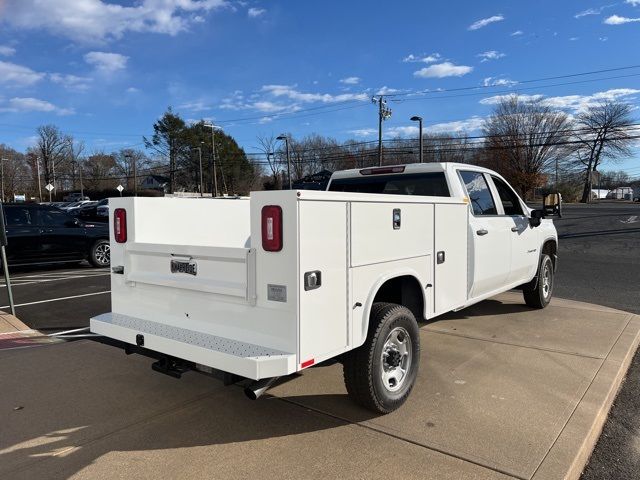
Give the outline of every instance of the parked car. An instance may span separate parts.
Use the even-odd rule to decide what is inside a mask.
[[[176,198],[111,198],[113,229],[111,233],[111,295],[113,312],[90,318],[91,331],[124,342],[127,351],[155,356],[154,370],[178,377],[187,369],[218,370],[253,380],[244,391],[255,400],[281,376],[289,375],[336,357],[343,364],[346,389],[353,400],[376,413],[389,413],[404,404],[416,381],[420,357],[420,337],[417,323],[476,303],[516,287],[522,290],[526,305],[539,309],[547,306],[552,297],[558,238],[552,219],[543,219],[544,211],[530,209],[501,175],[488,169],[465,164],[429,163],[343,171],[332,174],[327,191],[296,190],[252,192],[250,198],[206,201]]]
[[[89,197],[78,192],[74,192],[68,194],[63,197],[64,202],[74,202],[84,200],[90,200],[90,198]]]
[[[105,267],[109,265],[110,255],[108,225],[82,221],[53,206],[33,204],[4,204],[5,221],[8,243],[6,248],[9,265],[15,265],[72,262],[78,262],[86,259],[96,267]]]
[[[73,209],[77,208],[91,201],[89,200],[79,200],[81,201],[71,202],[66,205],[62,207],[60,207],[62,210],[69,211]]]
[[[68,212],[83,220],[101,222],[108,221],[108,210],[107,213],[107,217],[102,216],[98,215],[98,209],[102,206],[106,206],[108,203],[108,199],[104,199],[99,201],[95,201],[88,202]]]

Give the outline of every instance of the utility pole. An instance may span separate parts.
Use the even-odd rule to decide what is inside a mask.
[[[423,160],[423,121],[422,117],[418,116],[414,116],[409,120],[414,121],[418,121],[419,123],[419,163],[424,163]]]
[[[202,147],[198,147],[199,157],[199,164],[200,184],[200,196],[203,197],[204,195],[203,173],[202,160]],[[201,146],[204,145],[204,142],[201,142]]]
[[[287,135],[283,134],[275,138],[278,140],[284,140],[285,144],[286,152],[287,166],[287,170],[289,190],[292,190],[291,167],[289,147],[289,139]]]
[[[555,162],[555,193],[558,193],[558,176],[559,178],[558,171],[559,171],[558,164],[558,157],[556,157]]]
[[[382,127],[383,121],[391,117],[392,112],[390,108],[387,107],[387,103],[383,95],[372,96],[371,102],[378,105],[378,158],[379,166],[382,166],[383,161],[382,138]]]
[[[56,186],[55,179],[55,161],[53,158],[51,162],[52,164],[52,180],[53,190],[55,190],[55,184]],[[50,193],[50,203],[51,201],[51,190]],[[55,196],[54,197],[55,199]]]
[[[131,169],[132,167],[133,181],[133,188],[134,196],[137,196],[137,168],[136,161],[130,153],[126,153],[124,156],[130,163]]]
[[[204,124],[205,127],[211,128],[212,132],[212,138],[211,136],[212,144],[212,161],[210,167],[211,171],[212,183],[212,196],[215,197],[219,195],[217,195],[218,189],[217,185],[216,162],[215,137],[215,132],[216,126],[212,123],[210,124]]]

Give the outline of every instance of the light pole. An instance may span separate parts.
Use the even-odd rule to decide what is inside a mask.
[[[413,116],[409,119],[412,121],[418,121],[419,123],[419,162],[423,164],[423,121],[422,117],[418,116]]]
[[[35,157],[36,161],[37,175],[38,180],[38,184],[39,200],[41,204],[42,202],[42,191],[40,173],[40,161],[39,157]]]
[[[282,134],[275,138],[278,140],[284,141],[286,150],[287,166],[288,181],[289,189],[291,190],[292,188],[291,171],[289,147],[289,140],[288,136]]]
[[[4,202],[5,201],[4,180],[4,162],[8,160],[9,159],[3,158],[0,161],[0,165],[1,185],[1,197],[0,201]]]
[[[80,181],[81,199],[84,200],[84,191],[83,184],[82,171],[82,167],[79,161],[77,160],[72,160],[72,164],[78,169],[79,177]],[[75,181],[73,187],[75,188]]]
[[[212,160],[211,165],[212,187],[212,196],[216,198],[218,189],[217,186],[216,164],[215,137],[215,129],[221,127],[217,127],[212,123],[210,124],[204,124],[205,127],[211,128],[212,136]]]

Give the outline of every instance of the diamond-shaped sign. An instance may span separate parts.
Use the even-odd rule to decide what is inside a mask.
[[[44,187],[50,192],[55,188],[51,183],[49,183]]]
[[[115,188],[120,192],[122,192],[124,189],[124,187],[120,184]]]

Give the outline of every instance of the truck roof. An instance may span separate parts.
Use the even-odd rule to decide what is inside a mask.
[[[454,169],[462,167],[467,169],[493,173],[488,169],[474,165],[450,162],[431,162],[429,163],[418,163],[394,165],[386,165],[382,167],[368,167],[337,171],[332,174],[331,179],[359,177],[365,175],[375,173],[377,169],[380,174],[396,174],[398,175],[410,173],[433,172],[440,172],[453,171]]]

